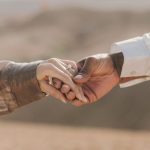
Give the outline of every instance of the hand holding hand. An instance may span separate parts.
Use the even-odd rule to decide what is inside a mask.
[[[80,85],[82,87],[84,95],[87,97],[88,101],[88,103],[92,103],[95,102],[101,98],[106,94],[114,87],[117,85],[118,85],[120,78],[113,63],[111,56],[108,54],[98,54],[100,55],[96,55],[88,57],[82,60],[77,64],[78,68],[78,72],[76,76],[73,79],[75,83]],[[72,93],[75,92],[71,90],[67,84],[63,85],[61,89],[62,93],[65,93],[69,101],[72,101],[72,104],[76,106],[80,106],[87,103],[81,101],[75,100],[75,94]]]
[[[42,91],[48,95],[52,96],[65,102],[67,101],[66,97],[58,90],[58,86],[62,86],[59,84],[61,83],[55,84],[55,80],[54,83],[53,80],[51,79],[55,78],[59,79],[61,82],[66,84],[70,87],[68,88],[73,90],[76,97],[80,100],[85,101],[83,102],[87,101],[82,91],[81,87],[80,87],[73,82],[72,79],[72,78],[76,71],[77,73],[77,67],[75,62],[66,60],[62,60],[55,58],[51,58],[51,59],[44,61],[37,67],[37,79],[39,82],[40,87]],[[56,86],[54,88],[53,84]]]

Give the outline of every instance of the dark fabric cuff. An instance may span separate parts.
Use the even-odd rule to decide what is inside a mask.
[[[119,76],[121,75],[122,67],[124,62],[124,58],[123,53],[119,52],[121,53],[118,53],[110,54],[111,57],[115,67],[117,71]]]
[[[15,101],[16,103],[16,107],[20,107],[42,98],[46,95],[45,94],[41,92],[36,76],[36,73],[37,67],[41,61],[37,61],[39,62],[23,63],[10,63],[1,71],[1,75],[0,76],[1,80],[7,89],[10,89],[10,93],[12,96],[12,101]],[[11,102],[11,97],[8,102],[6,99],[8,107],[9,105],[9,109],[11,112],[14,108],[15,107],[10,104]]]

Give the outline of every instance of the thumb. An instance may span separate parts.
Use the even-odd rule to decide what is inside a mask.
[[[91,58],[88,58],[85,60],[83,65],[78,73],[74,78],[74,81],[77,83],[82,84],[87,82],[90,78],[93,72],[93,67],[95,60],[96,59],[89,57]],[[79,64],[80,66],[80,61]]]

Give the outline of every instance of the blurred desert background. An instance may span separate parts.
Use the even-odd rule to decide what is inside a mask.
[[[0,0],[0,50],[1,60],[7,59],[19,62],[27,62],[42,59],[47,59],[53,57],[57,57],[67,59],[72,59],[77,61],[86,56],[109,51],[112,43],[123,40],[142,35],[150,31],[150,1],[144,0],[85,0],[76,1],[70,0],[33,0]],[[69,105],[62,104],[61,102],[50,97],[34,103],[17,110],[10,115],[1,116],[0,123],[0,149],[3,150],[48,150],[136,150],[150,150],[150,91],[150,83],[146,82],[135,86],[124,89],[116,88],[99,102],[79,108]]]

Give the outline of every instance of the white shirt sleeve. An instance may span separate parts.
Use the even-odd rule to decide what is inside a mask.
[[[125,87],[137,84],[145,81],[150,80],[150,33],[148,33],[141,37],[138,37],[124,41],[118,42],[113,44],[111,48],[111,53],[113,53],[122,52],[124,56],[124,63],[122,68],[121,77],[130,77],[143,76],[147,76],[147,77],[134,80],[121,84],[120,85],[121,87]]]

